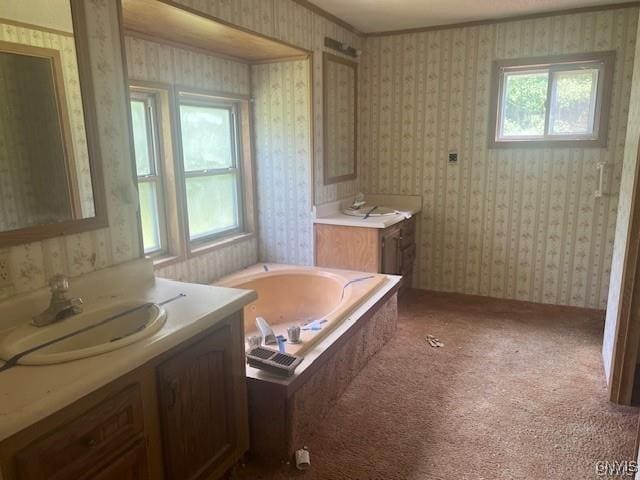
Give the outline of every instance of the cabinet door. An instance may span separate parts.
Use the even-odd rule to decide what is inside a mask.
[[[237,390],[238,370],[234,365],[233,348],[242,350],[242,344],[235,345],[233,332],[229,324],[215,331],[197,343],[186,348],[158,367],[158,381],[160,416],[166,480],[192,480],[206,478],[222,466],[237,447],[239,433],[236,415],[243,415],[246,422],[246,390]],[[242,381],[244,386],[244,368],[242,368]],[[242,392],[243,398],[237,398],[238,392]],[[245,412],[239,411],[244,404]]]
[[[112,460],[102,468],[100,468],[89,475],[81,478],[83,480],[149,480],[148,474],[146,450],[143,439],[135,445],[116,458]]]
[[[400,229],[396,227],[393,227],[386,229],[382,235],[381,244],[381,248],[382,266],[381,273],[390,274],[401,274],[399,265],[400,261],[399,254],[401,234],[400,233]]]

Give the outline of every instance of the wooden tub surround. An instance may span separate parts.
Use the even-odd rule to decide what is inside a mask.
[[[263,464],[290,461],[294,452],[306,445],[305,441],[319,426],[328,412],[358,373],[395,333],[397,317],[397,295],[401,277],[381,275],[374,275],[368,284],[366,280],[352,284],[353,293],[341,302],[337,293],[331,291],[331,283],[323,284],[326,278],[329,283],[338,279],[344,283],[350,279],[363,277],[363,273],[307,267],[295,267],[269,264],[268,267],[274,281],[272,285],[261,285],[260,277],[267,279],[268,275],[260,264],[221,281],[223,286],[244,285],[239,288],[255,288],[259,300],[245,307],[245,330],[248,334],[254,329],[251,318],[262,312],[266,319],[289,319],[288,323],[273,322],[272,327],[279,334],[281,325],[288,325],[295,310],[287,312],[285,308],[292,303],[280,304],[281,312],[276,311],[278,304],[270,301],[277,290],[276,281],[295,297],[294,287],[277,274],[278,270],[296,282],[304,290],[303,271],[326,287],[316,295],[317,301],[305,302],[306,307],[297,314],[324,312],[331,320],[326,332],[298,350],[305,358],[292,377],[280,377],[247,366],[247,371],[250,436],[250,455]],[[268,313],[261,309],[260,298],[267,299],[270,306]],[[287,352],[292,353],[291,345],[287,343]]]

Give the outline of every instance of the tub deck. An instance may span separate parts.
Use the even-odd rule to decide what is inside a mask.
[[[301,343],[296,344],[287,342],[284,350],[290,354],[302,356],[331,332],[379,288],[387,282],[387,275],[322,268],[271,264],[258,264],[219,280],[216,284],[220,286],[253,290],[258,291],[259,298],[244,308],[245,337],[259,334],[256,324],[256,317],[263,317],[276,334],[288,338],[287,328],[293,326],[301,326]],[[313,322],[318,322],[320,330],[304,330],[305,326]],[[278,348],[277,343],[266,347]]]
[[[294,452],[305,445],[308,438],[323,422],[326,415],[358,373],[395,333],[397,318],[397,295],[401,277],[382,275],[382,282],[365,297],[354,301],[352,309],[347,311],[341,320],[314,342],[310,343],[304,353],[304,359],[292,377],[284,377],[246,366],[250,420],[250,454],[262,463],[277,463],[283,461],[290,461]],[[292,322],[284,322],[275,325],[274,332],[278,333]],[[350,272],[354,278],[364,275],[360,272]],[[341,271],[321,269],[326,272],[346,273]]]

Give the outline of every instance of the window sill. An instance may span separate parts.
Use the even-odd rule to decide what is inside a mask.
[[[195,257],[245,241],[249,240],[255,237],[255,234],[251,232],[246,232],[242,233],[236,233],[202,245],[195,246],[191,246],[188,252],[188,257],[190,258]]]
[[[578,139],[558,140],[528,140],[512,141],[508,140],[492,141],[489,142],[489,149],[516,148],[607,148],[607,138],[603,139],[586,139],[582,140]]]
[[[159,257],[153,258],[152,257],[154,269],[158,269],[172,265],[180,262],[185,260],[185,256],[167,255]]]

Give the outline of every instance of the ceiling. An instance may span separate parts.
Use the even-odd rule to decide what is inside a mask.
[[[347,0],[311,0],[312,3],[366,33],[445,25],[473,21],[496,19],[517,16],[550,12],[569,9],[627,3],[634,3],[633,0]]]

